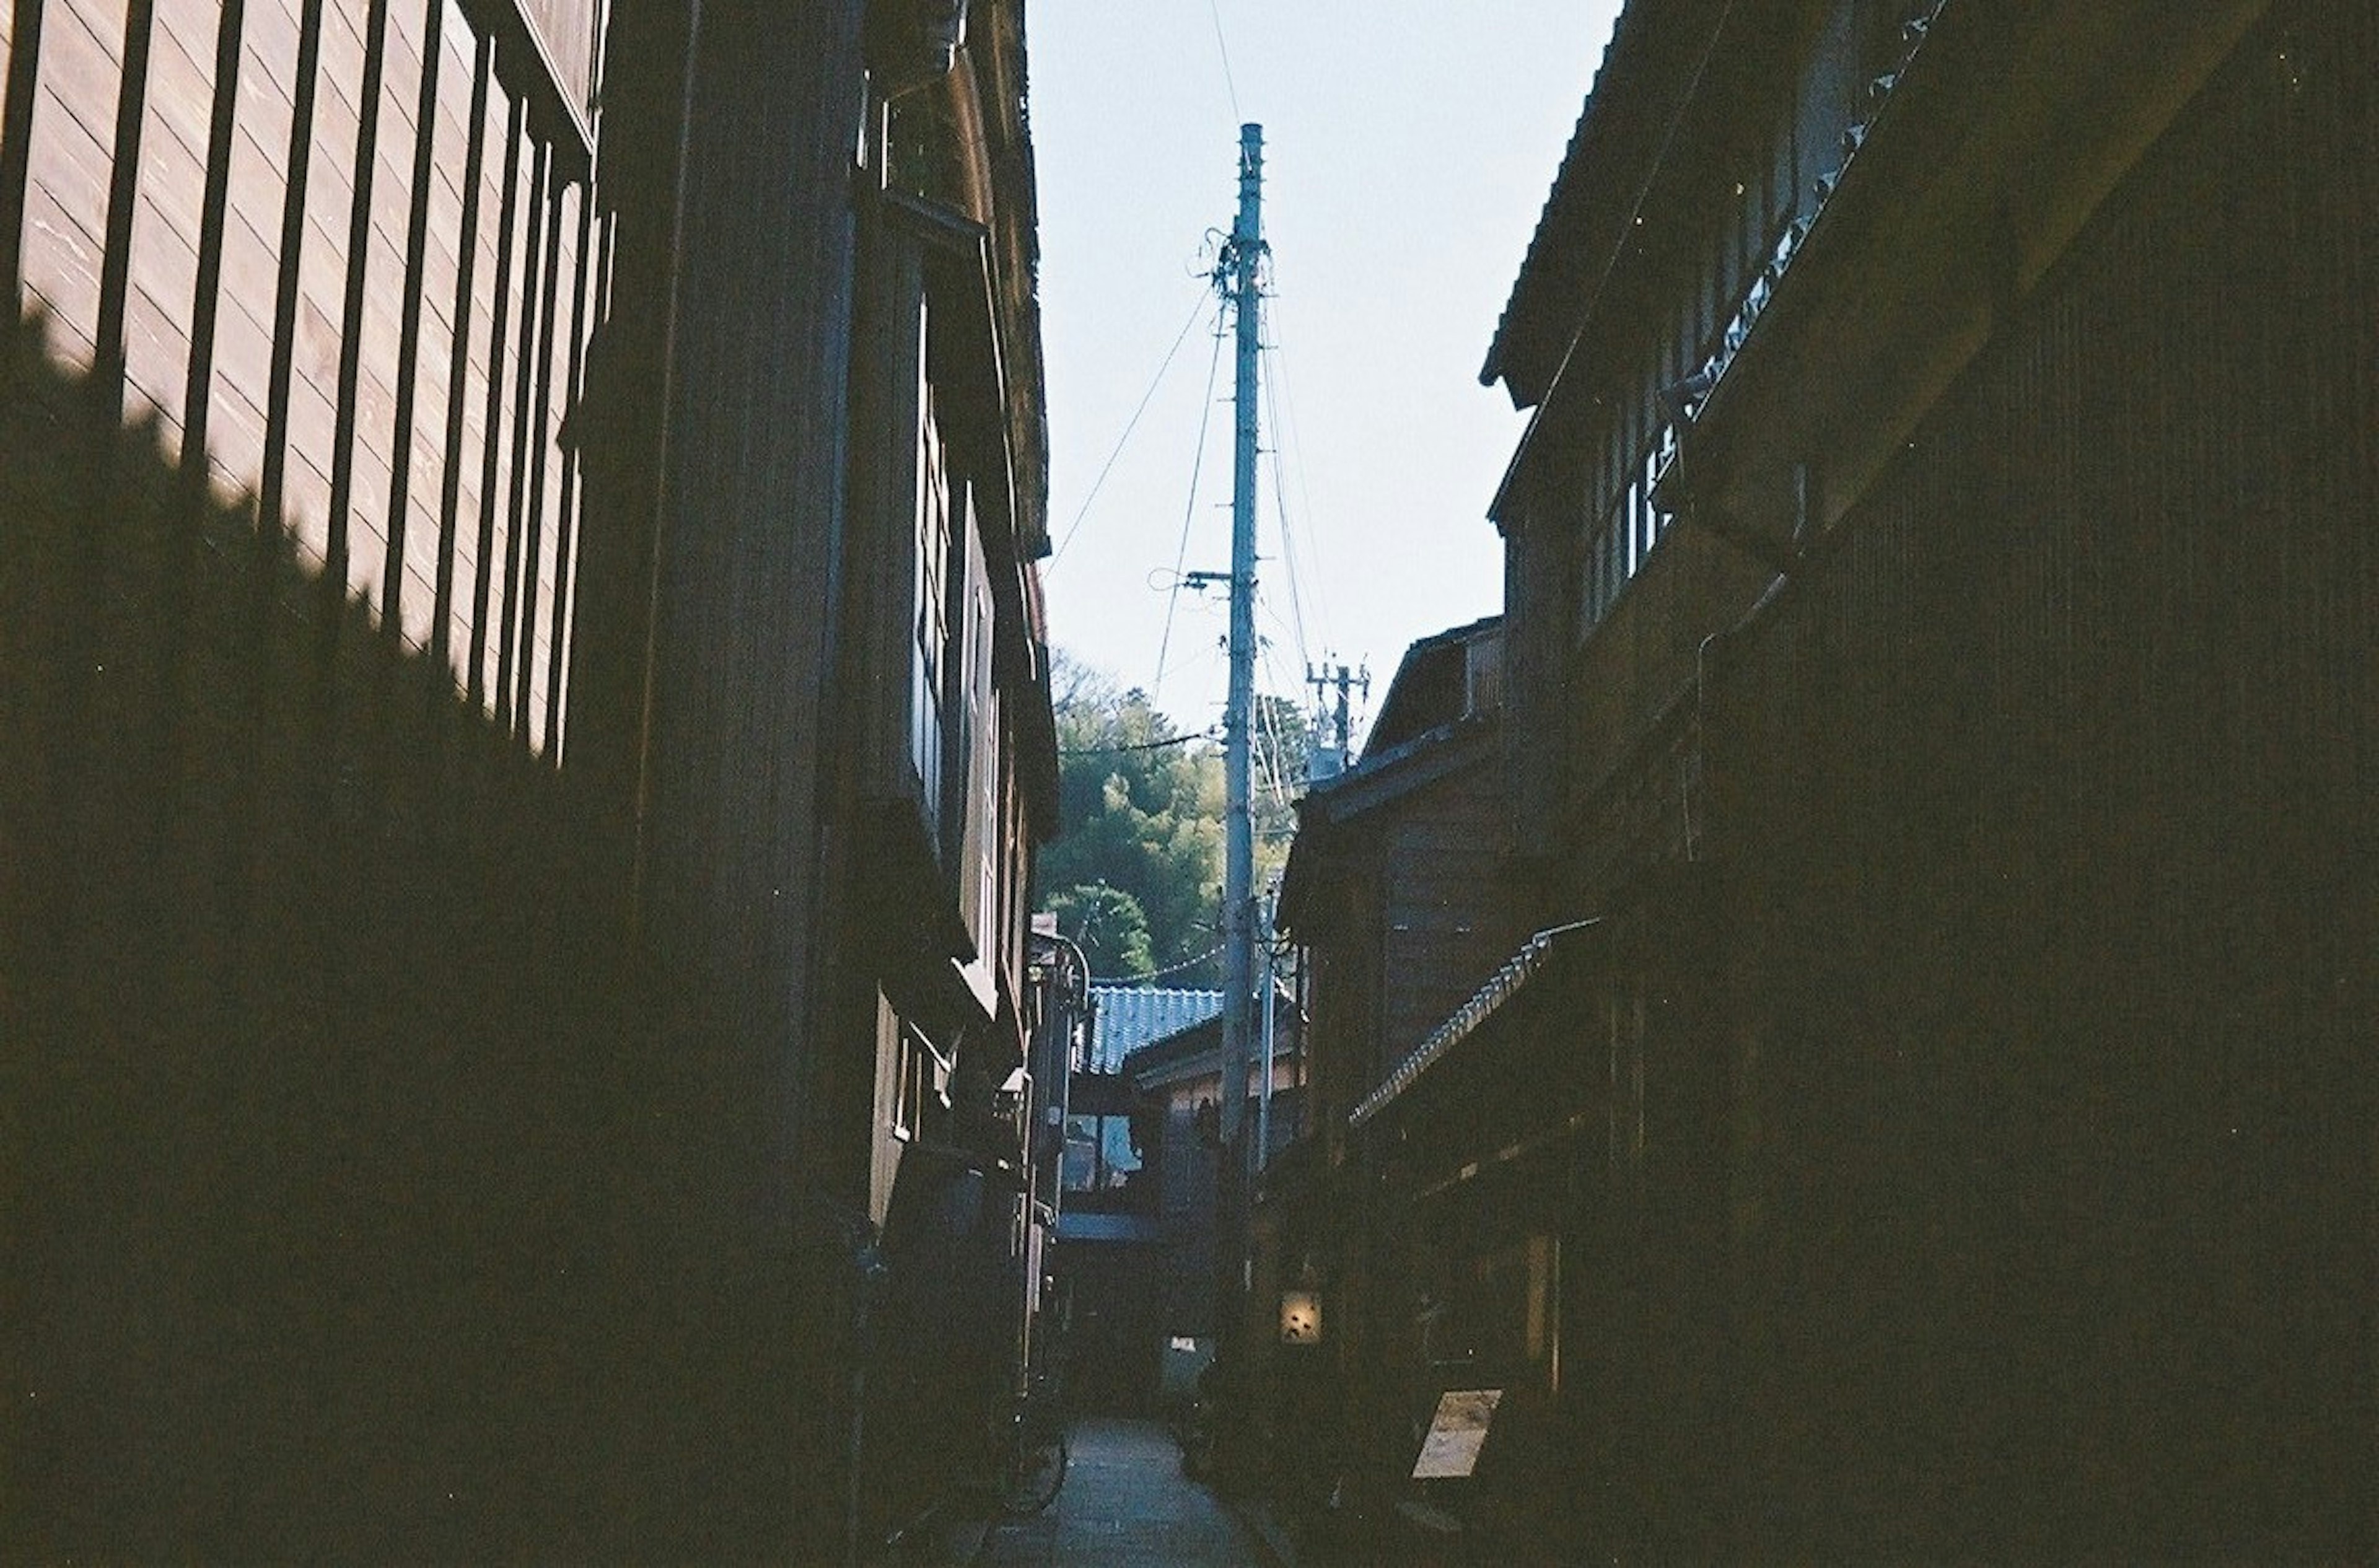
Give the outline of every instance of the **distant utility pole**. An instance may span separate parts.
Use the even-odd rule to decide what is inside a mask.
[[[1310,665],[1306,682],[1316,690],[1317,699],[1327,704],[1333,687],[1335,692],[1334,718],[1334,742],[1317,757],[1310,771],[1315,781],[1333,776],[1347,767],[1351,743],[1351,718],[1350,688],[1359,688],[1368,699],[1370,679],[1367,665],[1358,672],[1340,662],[1334,670],[1327,662],[1317,668]]]
[[[1236,429],[1226,737],[1226,875],[1221,924],[1225,952],[1224,1063],[1219,1125],[1226,1149],[1239,1147],[1251,1050],[1250,1008],[1255,971],[1250,761],[1255,646],[1254,619],[1256,488],[1258,448],[1259,260],[1262,250],[1261,223],[1262,127],[1249,123],[1241,127],[1238,215],[1215,278],[1236,302]]]

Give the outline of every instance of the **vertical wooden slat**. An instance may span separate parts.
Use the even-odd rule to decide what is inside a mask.
[[[214,364],[246,0],[222,0],[210,30],[201,0],[167,0],[159,23],[179,50],[204,57],[209,91],[196,192],[198,222],[190,261],[187,347],[178,407],[183,421],[178,452],[179,476],[159,595],[163,657],[152,712],[154,773],[162,784],[152,836],[161,845],[180,825],[191,733],[187,669],[194,661],[193,619],[199,591],[200,546],[210,517]],[[182,830],[195,838],[209,837],[207,825],[194,822]],[[188,136],[188,127],[171,121],[177,138]]]
[[[169,458],[177,452],[188,412],[193,300],[202,244],[219,6],[192,0],[158,0],[141,146],[139,204],[133,225],[130,283],[126,310],[126,368],[129,392],[140,404],[158,412]]]
[[[273,356],[281,211],[286,193],[284,160],[291,132],[292,88],[298,42],[296,0],[247,0],[232,78],[234,128],[228,142],[214,354],[211,370],[209,441],[223,499],[261,488],[267,447],[265,426]]]
[[[465,501],[465,486],[476,471],[465,438],[477,403],[472,374],[476,325],[487,313],[477,309],[474,287],[482,244],[481,201],[486,181],[487,126],[493,55],[491,40],[472,38],[451,0],[446,0],[445,31],[454,65],[460,65],[465,40],[471,40],[468,101],[458,120],[465,148],[453,237],[455,279],[448,331],[449,373],[440,497],[431,646],[436,657],[453,667],[457,649],[468,648],[471,636],[453,587],[458,570],[470,576],[475,559],[464,534],[477,512],[477,485]],[[454,115],[453,106],[441,95],[441,126]]]
[[[561,524],[556,547],[556,580],[549,665],[543,750],[549,763],[562,764],[569,687],[569,659],[575,606],[574,591],[584,500],[580,486],[583,470],[583,427],[562,449],[562,489],[557,514]],[[581,189],[577,247],[578,278],[573,295],[569,366],[564,401],[565,419],[577,416],[586,388],[586,352],[590,330],[603,320],[604,286],[609,275],[611,220],[598,221],[593,189]]]
[[[426,0],[419,24],[411,30],[411,47],[417,76],[417,96],[412,114],[412,152],[393,409],[392,418],[386,561],[383,568],[382,618],[418,647],[428,641],[432,582],[416,564],[429,559],[413,536],[417,436],[416,422],[424,392],[432,399],[431,420],[442,412],[443,383],[424,362],[423,328],[425,306],[446,279],[433,274],[428,259],[437,197],[445,187],[436,173],[443,0]],[[425,469],[437,467],[440,454],[433,449],[423,453]]]
[[[364,21],[360,84],[351,88],[356,120],[344,251],[344,275],[339,308],[337,369],[326,509],[325,585],[333,600],[327,625],[335,630],[338,606],[350,587],[350,531],[355,488],[356,452],[358,438],[357,394],[367,338],[364,322],[367,272],[370,262],[372,198],[378,169],[378,139],[389,0],[369,0]],[[384,554],[383,550],[363,549],[353,552],[375,573]]]
[[[574,263],[565,264],[562,251],[576,239],[572,219],[574,186],[564,185],[549,191],[547,233],[539,314],[543,325],[537,345],[535,380],[530,404],[535,422],[529,437],[536,454],[529,487],[529,505],[524,555],[519,663],[515,706],[516,730],[528,744],[536,747],[543,727],[541,676],[548,636],[544,622],[553,601],[554,537],[560,526],[557,498],[561,474],[552,439],[558,421],[553,402],[563,378],[554,373],[561,335],[562,279],[575,277]]]
[[[405,315],[417,290],[407,262],[416,192],[412,175],[418,136],[417,107],[423,65],[417,37],[417,0],[390,0],[380,29],[380,63],[371,199],[364,230],[367,259],[360,314],[355,325],[363,340],[356,397],[353,482],[350,501],[350,588],[360,598],[385,613],[392,591],[389,571],[394,555],[389,531],[397,464],[396,403],[412,372],[403,335]]]
[[[295,359],[302,283],[301,260],[304,250],[324,0],[303,0],[298,20],[296,57],[289,110],[287,147],[271,344],[271,364],[264,416],[262,476],[258,496],[259,561],[255,590],[260,601],[258,637],[262,642],[261,612],[272,590],[280,540],[286,535],[285,510],[292,444],[290,415],[296,368]]]
[[[542,452],[542,419],[535,399],[538,356],[548,329],[548,291],[544,286],[546,255],[551,237],[551,197],[554,175],[552,149],[540,139],[535,143],[527,187],[521,194],[525,255],[514,283],[520,328],[507,373],[512,388],[512,463],[503,546],[503,594],[499,621],[494,682],[494,710],[500,728],[514,729],[518,712],[513,682],[523,631],[520,621],[525,591],[534,591],[522,578],[533,566],[528,558],[535,476]]]
[[[484,452],[479,488],[477,542],[472,562],[474,579],[466,669],[466,695],[475,708],[486,700],[495,648],[488,619],[501,518],[501,483],[504,473],[504,365],[512,348],[507,329],[516,313],[517,283],[514,235],[523,226],[519,184],[525,122],[525,103],[508,99],[501,175],[491,194],[501,206],[488,276],[494,301],[486,354],[474,373],[483,378],[485,418],[479,441]]]
[[[296,263],[298,300],[288,347],[294,372],[284,420],[274,422],[287,447],[283,512],[300,559],[309,568],[327,568],[335,525],[343,547],[345,517],[332,517],[332,477],[340,463],[340,387],[347,324],[348,234],[357,172],[356,154],[361,126],[355,85],[365,63],[364,40],[356,30],[363,18],[342,5],[325,5],[317,26],[317,82],[308,89],[313,95],[306,206],[294,256],[284,252],[284,264]]]
[[[113,454],[124,410],[126,367],[125,324],[131,273],[131,244],[138,200],[153,18],[153,0],[129,0],[124,8],[123,30],[117,54],[118,78],[114,90],[114,125],[108,146],[109,184],[104,225],[99,239],[103,248],[95,332],[95,360],[91,386],[92,413],[99,428],[93,432],[103,453]],[[115,498],[111,492],[100,498],[111,513]]]
[[[49,311],[49,351],[62,363],[78,368],[91,368],[100,328],[100,291],[112,175],[113,124],[118,97],[126,7],[122,0],[63,7],[47,18],[38,58],[39,89],[31,114],[22,237],[22,281],[28,307],[38,305]]]
[[[12,326],[21,304],[21,238],[30,165],[31,119],[36,95],[44,0],[5,0],[6,14],[6,38],[0,41],[0,308],[7,310]]]

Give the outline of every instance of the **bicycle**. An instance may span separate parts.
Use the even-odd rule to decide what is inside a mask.
[[[1064,1484],[1070,1459],[1066,1423],[1052,1380],[1036,1377],[1025,1393],[1014,1401],[1003,1430],[996,1501],[1003,1514],[1019,1518],[1036,1515],[1050,1507]]]

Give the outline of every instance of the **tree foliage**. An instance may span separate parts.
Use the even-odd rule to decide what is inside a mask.
[[[1073,885],[1050,895],[1045,901],[1045,910],[1057,917],[1059,929],[1080,946],[1093,975],[1103,978],[1137,979],[1150,975],[1156,970],[1146,916],[1137,898],[1103,881]]]
[[[1223,748],[1210,736],[1183,733],[1147,696],[1059,652],[1056,667],[1056,711],[1060,756],[1060,835],[1038,858],[1043,909],[1058,913],[1061,932],[1081,944],[1096,975],[1132,979],[1161,970],[1165,984],[1195,986],[1220,983],[1219,912],[1224,871],[1226,789]],[[1303,790],[1308,734],[1301,710],[1287,698],[1263,697],[1254,725],[1257,889],[1261,892],[1284,862],[1295,819],[1292,802]]]
[[[1091,917],[1112,923],[1124,917],[1121,904],[1093,888],[1128,897],[1144,920],[1146,967],[1108,971],[1100,955],[1090,954],[1094,971],[1123,978],[1188,964],[1166,980],[1175,984],[1212,983],[1216,966],[1194,962],[1214,947],[1222,870],[1224,781],[1220,749],[1207,738],[1184,735],[1139,692],[1061,654],[1057,655],[1056,703],[1060,761],[1060,835],[1039,857],[1044,909],[1057,910],[1065,935],[1083,940],[1076,923]],[[1129,938],[1121,938],[1117,959],[1130,953]]]

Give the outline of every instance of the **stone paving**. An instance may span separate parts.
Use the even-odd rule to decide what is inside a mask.
[[[1274,1561],[1246,1525],[1207,1490],[1183,1477],[1178,1448],[1166,1428],[1152,1422],[1085,1417],[1075,1422],[1070,1438],[1071,1465],[1062,1491],[1047,1513],[1033,1519],[1001,1522],[986,1535],[973,1568],[1270,1568]]]

